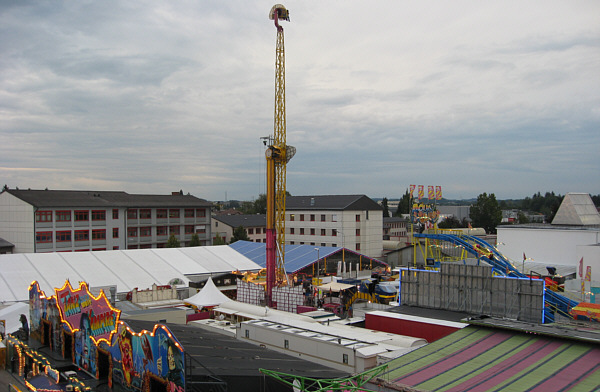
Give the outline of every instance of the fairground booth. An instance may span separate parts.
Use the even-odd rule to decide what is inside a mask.
[[[23,329],[7,337],[7,370],[23,378],[27,386],[34,391],[89,391],[110,388],[115,390],[146,391],[184,391],[186,378],[184,372],[185,353],[182,346],[166,325],[156,324],[152,331],[145,330],[135,331],[120,319],[120,311],[112,306],[102,291],[97,297],[90,293],[87,283],[82,282],[75,290],[67,280],[63,287],[55,289],[54,295],[47,296],[36,281],[29,286],[29,322],[22,316]],[[202,380],[209,383],[216,380]]]

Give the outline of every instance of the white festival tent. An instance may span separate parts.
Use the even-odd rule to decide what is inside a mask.
[[[74,289],[79,288],[79,282],[87,282],[90,288],[105,288],[105,294],[107,287],[116,286],[117,293],[127,293],[135,288],[142,289],[151,288],[153,284],[167,285],[176,280],[184,287],[189,287],[190,277],[240,271],[259,271],[261,267],[245,256],[226,245],[180,248],[163,248],[77,252],[32,253],[22,254],[0,254],[0,303],[5,303],[29,300],[28,288],[33,281],[38,281],[40,288],[48,296],[54,295],[56,288],[60,289],[68,279]]]
[[[223,303],[231,300],[218,289],[215,285],[211,277],[209,277],[204,287],[195,295],[184,300],[185,303],[193,305],[199,308],[206,307],[217,306]]]

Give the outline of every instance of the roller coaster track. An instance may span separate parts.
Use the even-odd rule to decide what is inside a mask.
[[[415,233],[413,237],[422,238],[426,238],[449,242],[462,247],[468,252],[492,266],[492,271],[497,275],[516,278],[525,278],[529,279],[531,278],[520,271],[502,254],[493,246],[487,242],[477,237],[466,235],[459,236],[450,234],[435,234]],[[545,309],[544,310],[544,323],[555,322],[555,314],[559,314],[565,317],[572,318],[569,312],[573,307],[577,306],[579,302],[566,297],[545,287],[544,292]]]

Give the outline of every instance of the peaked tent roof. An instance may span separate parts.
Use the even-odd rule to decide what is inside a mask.
[[[307,245],[285,245],[285,267],[287,273],[294,273],[312,264],[341,250],[343,248],[337,247],[326,247]],[[266,244],[246,241],[237,241],[229,245],[230,247],[264,268],[266,267]],[[317,252],[316,248],[320,249]]]
[[[233,228],[236,228],[240,226],[245,227],[266,227],[266,214],[237,214],[235,215],[217,215],[212,217],[213,220],[219,221]]]
[[[184,302],[199,307],[197,308],[212,306],[217,306],[223,303],[231,300],[218,289],[215,285],[211,277],[209,277],[204,287],[198,293],[191,297],[187,298]]]
[[[552,222],[552,225],[570,225],[579,226],[600,225],[600,215],[589,194],[585,193],[567,193],[564,198]]]
[[[389,362],[387,372],[381,377],[395,384],[426,390],[449,391],[480,390],[508,391],[521,390],[548,391],[566,390],[572,388],[582,391],[596,391],[599,385],[600,373],[600,347],[584,342],[488,328],[469,326]]]
[[[117,285],[117,292],[127,292],[135,288],[147,288],[155,284],[166,285],[175,278],[182,280],[184,285],[188,285],[190,279],[186,276],[237,271],[257,271],[263,267],[226,245],[218,246],[179,248],[160,248],[132,250],[120,250],[81,252],[13,254],[0,255],[0,301],[23,301],[29,299],[28,288],[32,281],[38,281],[42,290],[48,295],[52,295],[55,288],[61,288],[68,278],[73,286],[82,281],[87,282],[91,288]]]

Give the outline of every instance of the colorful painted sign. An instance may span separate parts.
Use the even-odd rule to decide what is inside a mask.
[[[423,223],[421,224],[429,223],[433,224],[436,223],[439,217],[439,211],[437,211],[435,204],[423,203],[413,203],[410,216],[411,220],[411,223],[415,224],[418,223]]]
[[[62,289],[55,289],[57,305],[60,311],[61,319],[65,322],[72,332],[82,330],[86,331],[85,335],[91,337],[96,344],[101,340],[110,341],[111,336],[116,330],[116,326],[120,316],[120,310],[113,308],[103,292],[96,297],[90,293],[87,283],[81,282],[78,289],[74,291],[68,279]]]
[[[134,332],[125,322],[119,320],[117,328],[117,333],[113,335],[109,350],[113,361],[113,372],[110,377],[111,383],[118,383],[130,390],[150,390],[149,381],[154,377],[166,386],[165,390],[173,392],[181,392],[185,391],[184,352],[183,348],[175,337],[165,325],[156,324],[152,332],[144,330],[138,333]]]

